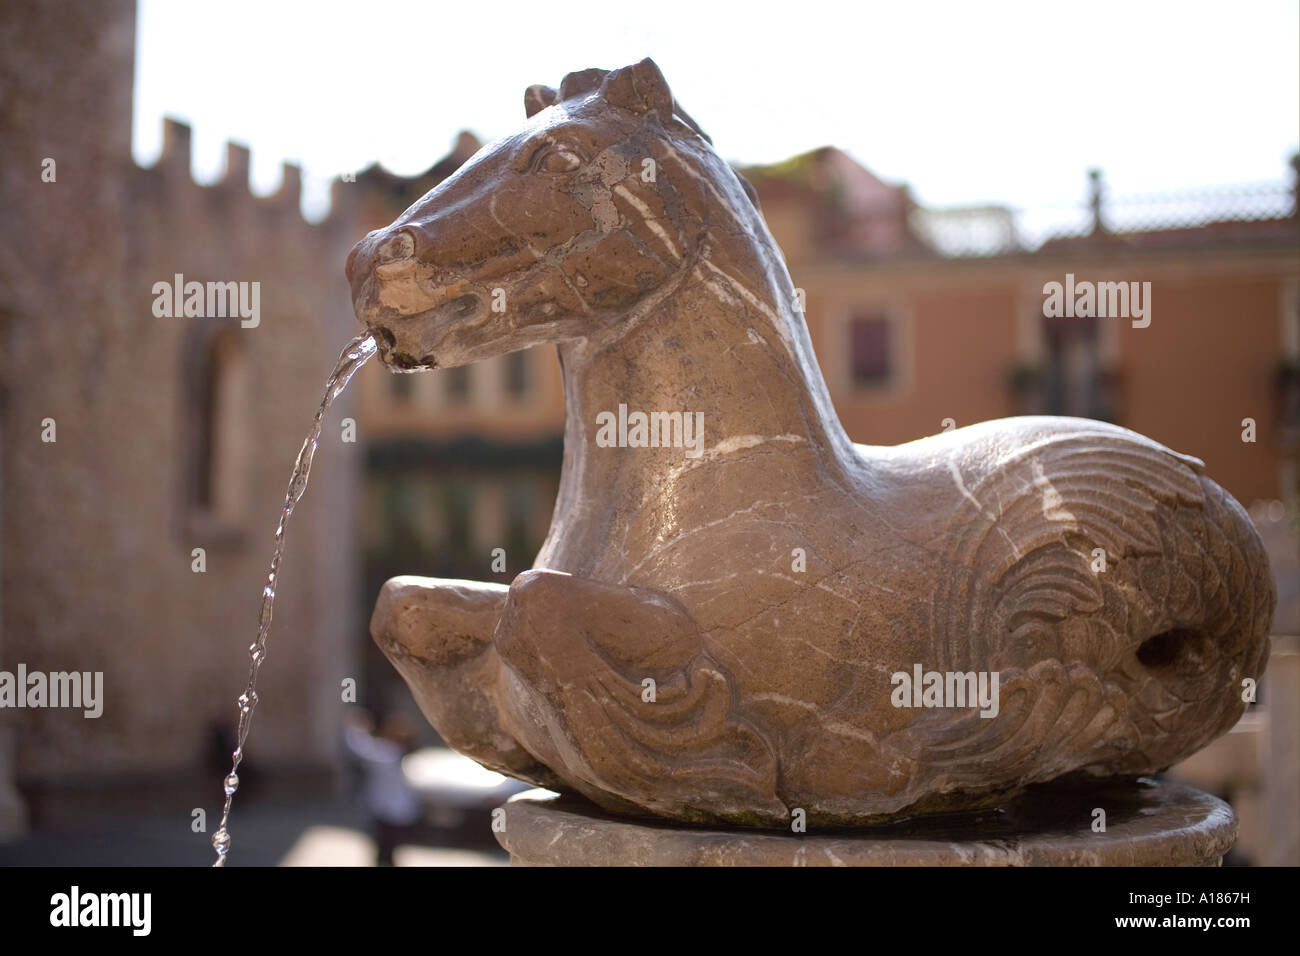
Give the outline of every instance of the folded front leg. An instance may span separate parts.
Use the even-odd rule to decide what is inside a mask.
[[[707,653],[695,622],[676,598],[655,590],[607,584],[555,571],[535,570],[522,573],[512,585],[494,640],[502,663],[502,703],[511,733],[567,783],[610,811],[640,810],[700,822],[776,823],[788,821],[786,806],[776,797],[777,762],[772,745],[759,726],[736,709],[731,676]]]
[[[490,583],[405,576],[391,579],[383,587],[373,613],[370,628],[373,638],[406,682],[422,712],[450,747],[487,767],[542,786],[555,786],[558,780],[523,748],[501,723],[497,692],[501,663],[491,640],[509,593],[507,586]]]

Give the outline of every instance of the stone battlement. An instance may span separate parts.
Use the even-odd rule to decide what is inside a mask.
[[[357,188],[335,177],[330,186],[330,212],[319,222],[309,222],[301,213],[303,173],[300,164],[285,161],[281,165],[282,178],[279,188],[270,195],[256,195],[250,187],[251,151],[246,144],[226,140],[224,173],[220,179],[210,184],[199,183],[192,176],[192,129],[189,124],[171,117],[163,117],[163,148],[157,161],[149,166],[133,166],[142,178],[133,198],[138,202],[160,202],[168,205],[185,200],[184,193],[190,193],[198,201],[214,201],[226,209],[227,214],[238,215],[241,206],[261,217],[260,227],[277,226],[281,228],[305,227],[312,230],[346,234],[354,239],[365,232],[357,226]]]

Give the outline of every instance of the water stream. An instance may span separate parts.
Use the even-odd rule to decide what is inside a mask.
[[[211,840],[216,853],[215,867],[225,866],[231,843],[228,826],[233,797],[239,786],[238,772],[257,700],[256,683],[260,667],[265,659],[279,572],[284,548],[286,527],[296,505],[305,492],[314,455],[321,434],[324,416],[334,400],[343,390],[352,376],[376,352],[376,341],[368,334],[362,334],[347,344],[326,384],[325,392],[297,458],[290,479],[281,516],[275,533],[274,548],[266,583],[263,589],[256,641],[249,647],[250,668],[244,693],[238,698],[239,717],[236,748],[233,752],[231,772],[223,779],[224,803],[220,823]]]

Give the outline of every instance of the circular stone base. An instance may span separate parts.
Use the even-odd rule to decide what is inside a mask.
[[[505,806],[504,830],[495,834],[515,865],[607,866],[1217,866],[1236,840],[1236,818],[1227,803],[1184,784],[1146,778],[1136,781],[1105,781],[1089,786],[1042,785],[1031,789],[1004,807],[994,810],[918,818],[858,829],[812,828],[807,833],[694,827],[653,820],[613,817],[583,799],[535,789],[512,797]]]

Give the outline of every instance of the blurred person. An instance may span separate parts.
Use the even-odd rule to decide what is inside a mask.
[[[400,844],[410,840],[422,815],[422,803],[403,772],[402,759],[412,749],[413,733],[410,723],[404,715],[395,712],[385,715],[377,733],[372,733],[373,722],[365,711],[356,708],[350,713],[345,731],[345,744],[360,764],[363,776],[362,798],[370,818],[377,847],[376,866],[393,866],[393,851]]]

